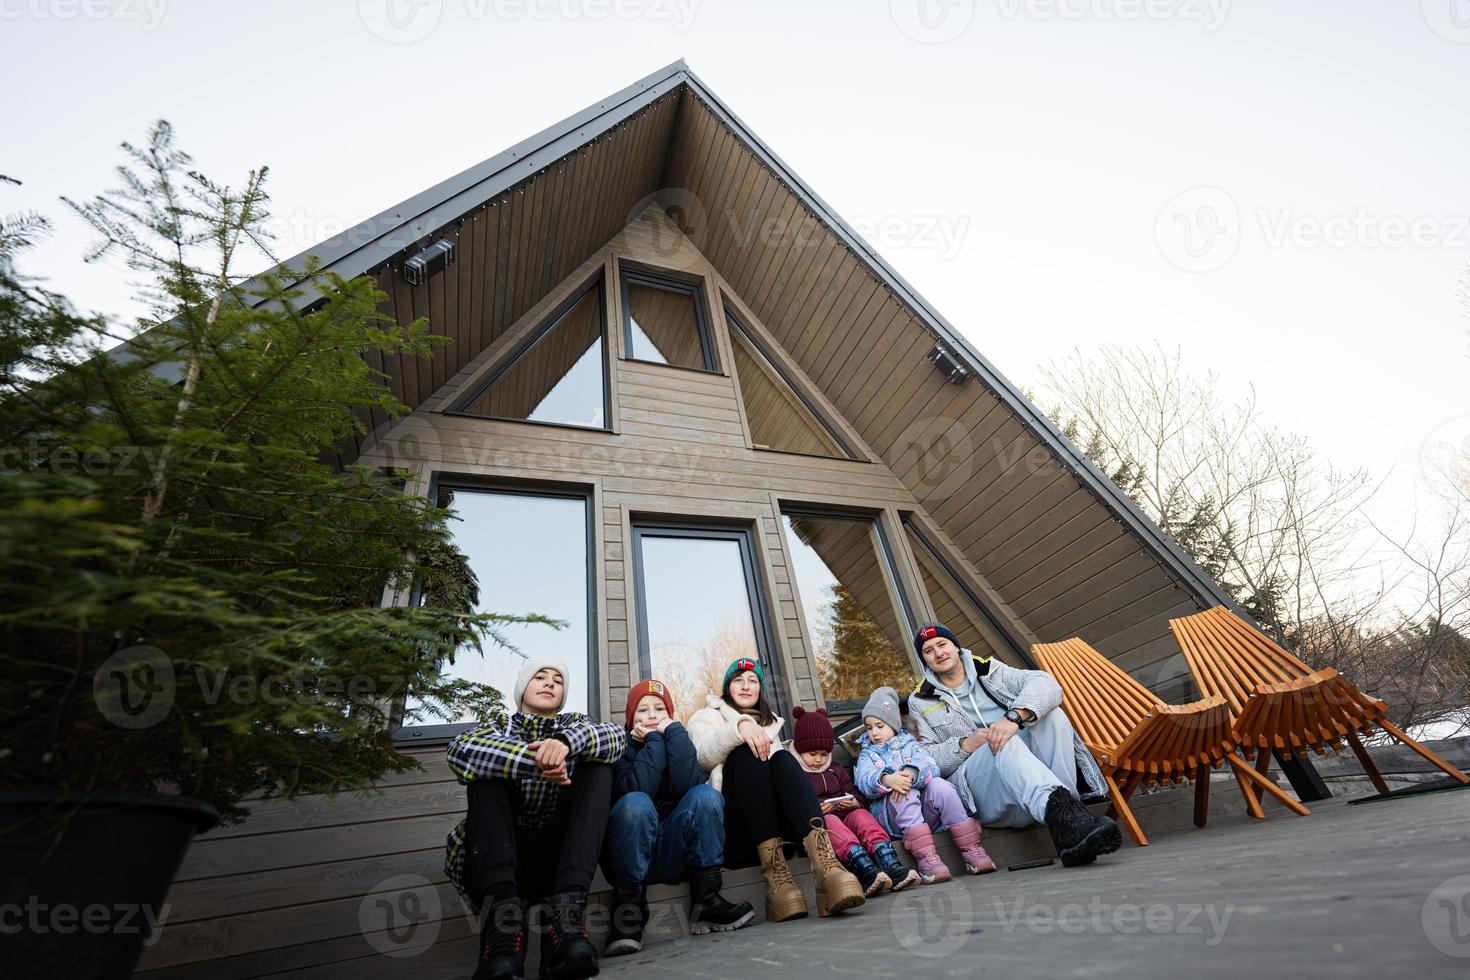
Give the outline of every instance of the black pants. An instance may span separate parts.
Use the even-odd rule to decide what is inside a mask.
[[[789,751],[774,751],[766,762],[760,761],[745,744],[731,752],[724,762],[722,791],[725,798],[725,866],[731,868],[747,867],[759,863],[757,844],[778,836],[790,844],[800,841],[810,832],[810,819],[821,818],[820,804],[800,765]]]
[[[481,779],[468,784],[466,879],[468,891],[477,901],[491,903],[518,896],[534,904],[551,894],[589,890],[603,844],[604,831],[611,804],[612,768],[606,764],[578,761],[574,768],[571,787],[563,793],[551,818],[539,828],[522,828],[517,821],[521,800],[520,782],[501,779]]]

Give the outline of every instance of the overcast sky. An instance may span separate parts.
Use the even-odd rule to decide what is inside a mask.
[[[151,120],[167,117],[208,174],[236,183],[249,167],[268,162],[288,255],[469,166],[680,57],[1014,382],[1032,384],[1038,365],[1079,345],[1162,343],[1237,388],[1253,383],[1270,420],[1305,433],[1336,462],[1399,475],[1377,505],[1407,512],[1423,447],[1470,437],[1467,326],[1455,289],[1470,259],[1470,126],[1470,1],[1454,0],[676,0],[0,0],[5,145],[0,170],[26,183],[0,189],[0,213],[35,208],[58,218],[59,232],[27,264],[88,308],[129,312],[125,272],[78,261],[87,236],[60,210],[58,195],[85,197],[108,185],[121,139],[141,140]]]

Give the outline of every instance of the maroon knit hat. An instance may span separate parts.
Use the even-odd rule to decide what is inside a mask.
[[[798,752],[817,751],[831,752],[835,741],[833,730],[825,708],[809,711],[800,706],[794,706],[793,715],[796,720],[794,728],[793,748]]]
[[[663,702],[668,713],[672,717],[676,717],[673,701],[666,685],[656,679],[642,680],[629,691],[625,707],[626,725],[628,729],[632,728],[634,715],[638,705],[642,698],[650,694],[659,697]]]

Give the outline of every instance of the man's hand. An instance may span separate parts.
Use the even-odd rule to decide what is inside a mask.
[[[1019,730],[1019,725],[1007,719],[1001,719],[989,726],[987,742],[993,754],[999,754],[1003,747]]]
[[[960,747],[968,754],[975,752],[983,745],[988,744],[989,734],[989,729],[981,727],[976,729],[961,740]]]
[[[566,744],[558,739],[546,739],[530,743],[528,747],[536,752],[535,762],[540,770],[540,777],[546,781],[562,785],[571,785],[566,763],[570,750]]]
[[[905,798],[912,788],[912,775],[905,771],[886,774],[879,779],[882,784],[889,787],[893,795],[901,799]]]
[[[744,716],[737,724],[737,730],[744,742],[750,749],[756,758],[764,762],[768,760],[771,749],[771,738],[752,717]]]

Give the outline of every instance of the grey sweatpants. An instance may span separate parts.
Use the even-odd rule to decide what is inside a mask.
[[[975,806],[975,817],[986,827],[1022,827],[1043,822],[1047,799],[1056,787],[1063,786],[1075,793],[1077,774],[1073,726],[1061,708],[1056,708],[1038,722],[1027,726],[1010,739],[997,756],[986,745],[976,750],[953,776],[952,780],[963,778],[968,784]]]

